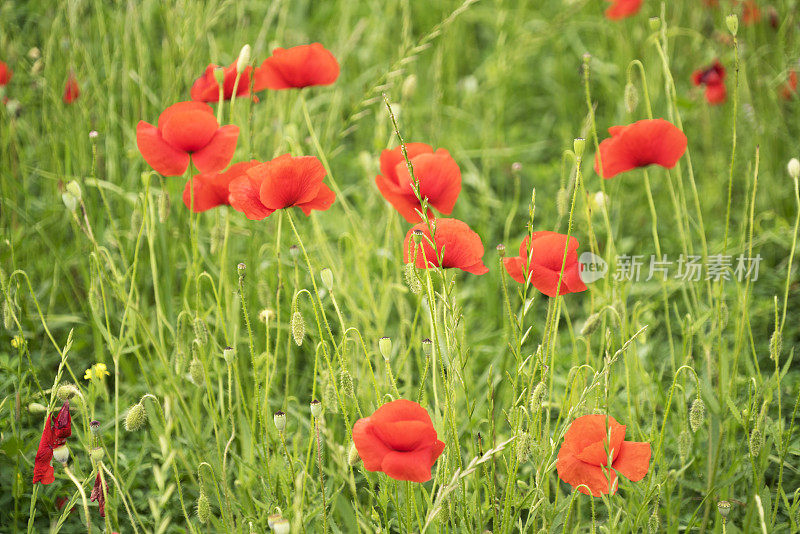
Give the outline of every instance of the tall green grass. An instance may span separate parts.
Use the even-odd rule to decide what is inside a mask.
[[[724,0],[716,11],[689,0],[646,1],[641,14],[618,23],[605,20],[602,0],[378,2],[113,2],[72,0],[64,3],[7,1],[0,5],[0,57],[16,71],[0,110],[0,258],[4,328],[0,334],[0,489],[0,531],[265,532],[269,515],[280,512],[297,532],[632,532],[636,531],[793,532],[800,530],[797,413],[800,389],[794,357],[798,278],[793,263],[800,200],[785,163],[798,154],[800,100],[782,101],[778,90],[800,57],[798,1],[776,0],[777,29],[765,18],[732,36],[723,19],[739,8]],[[242,127],[236,158],[265,160],[286,152],[322,157],[341,193],[332,209],[305,217],[293,210],[253,223],[226,207],[190,217],[181,200],[185,180],[152,174],[136,150],[135,125],[182,99],[207,63],[229,64],[247,42],[259,64],[273,47],[322,41],[341,62],[342,74],[333,87],[262,93],[259,101],[225,102],[222,119]],[[384,92],[404,139],[447,148],[461,167],[464,185],[453,214],[482,235],[489,274],[479,277],[449,270],[414,271],[410,288],[400,253],[407,226],[374,187],[380,150],[398,144]],[[513,254],[530,226],[569,234],[612,264],[618,255],[762,255],[758,281],[598,280],[587,292],[550,299],[506,276],[495,245]],[[418,401],[429,410],[445,449],[428,484],[404,484],[366,470],[350,453],[352,424],[398,396]],[[637,484],[623,480],[617,495],[591,500],[558,480],[554,463],[565,431],[576,416],[606,412],[627,426],[627,439],[652,443],[649,475]],[[690,150],[671,172],[657,167],[602,181],[592,170],[596,145],[610,126],[653,116],[682,125]],[[45,414],[72,393],[71,479],[59,466],[52,486],[32,487],[33,460]],[[717,57],[728,67],[729,102],[709,108],[689,75]],[[100,468],[107,486],[106,519],[85,499]],[[83,94],[71,107],[61,103],[63,84],[73,69]],[[100,420],[104,460],[90,461],[91,420]],[[82,201],[72,212],[60,197],[70,179],[80,184]],[[141,404],[148,418],[139,430],[124,429],[129,408]],[[101,361],[112,373],[102,380],[84,380],[84,371]],[[380,354],[378,339],[392,338],[390,357]],[[573,152],[573,138],[587,138],[585,154]],[[279,433],[272,415],[286,412],[286,429]],[[308,404],[320,400],[324,415],[313,419]],[[697,398],[705,406],[704,417],[689,417]],[[591,201],[599,191],[608,195],[604,207]],[[319,277],[324,268],[333,274],[330,288]]]

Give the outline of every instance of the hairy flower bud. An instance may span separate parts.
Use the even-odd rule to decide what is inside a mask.
[[[320,278],[324,285],[328,291],[332,291],[333,287],[333,275],[331,269],[327,268],[323,268],[320,273]]]
[[[763,434],[759,428],[754,428],[750,434],[749,443],[749,452],[751,456],[755,458],[760,454],[764,441]]]
[[[347,460],[349,465],[353,467],[357,465],[360,460],[361,460],[356,447],[354,443],[351,443],[348,453],[348,457]]]
[[[140,402],[130,408],[127,413],[124,424],[126,431],[136,431],[142,428],[146,422],[147,418],[146,410],[143,404]]]
[[[193,383],[198,386],[202,385],[204,381],[204,368],[202,363],[199,359],[195,357],[191,361],[189,365],[189,372],[190,378]]]
[[[632,82],[628,82],[624,89],[624,101],[626,109],[628,113],[633,113],[636,109],[638,105],[639,100],[638,91],[636,87]]]
[[[206,524],[209,520],[211,516],[211,509],[209,500],[204,491],[201,488],[197,503],[197,515],[199,520],[202,524]]]
[[[541,380],[534,388],[531,394],[530,401],[530,409],[533,411],[538,411],[541,407],[541,405],[544,401],[547,395],[547,389],[545,383]]]
[[[585,322],[580,332],[581,336],[586,336],[590,335],[597,330],[600,325],[601,321],[601,312],[597,312],[590,315]]]
[[[681,431],[678,437],[678,449],[679,455],[681,462],[685,464],[687,458],[688,458],[692,445],[693,440],[692,433],[685,429]]]
[[[80,393],[78,389],[75,385],[67,383],[59,386],[56,392],[58,399],[63,401],[71,399],[76,396],[80,397]]]
[[[202,318],[198,316],[195,319],[193,323],[193,327],[195,338],[201,345],[207,344],[209,339],[209,335],[208,328],[205,322]]]
[[[294,341],[297,345],[301,347],[305,333],[305,323],[302,315],[299,311],[295,311],[292,316],[291,321],[291,330]]]
[[[769,346],[770,358],[774,361],[778,361],[780,354],[782,350],[782,335],[779,330],[775,330],[772,335],[770,339]]]
[[[693,432],[696,432],[703,423],[705,419],[705,405],[700,397],[696,397],[691,406],[689,416],[689,420],[690,426]]]
[[[416,275],[415,265],[412,263],[408,263],[404,265],[404,276],[406,283],[411,291],[413,293],[419,295],[422,291],[422,285]]]
[[[660,519],[657,510],[654,510],[650,516],[648,520],[647,530],[648,528],[648,534],[657,534],[659,530],[660,523]]]

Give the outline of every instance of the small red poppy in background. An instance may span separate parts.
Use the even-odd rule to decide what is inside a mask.
[[[99,470],[98,471],[92,491],[90,495],[90,501],[94,501],[98,502],[99,512],[101,517],[105,517],[105,503],[104,486]]]
[[[612,5],[606,9],[605,14],[606,17],[611,20],[618,20],[632,16],[638,13],[644,0],[606,0],[607,2],[611,2]]]
[[[233,208],[244,213],[247,218],[253,220],[264,219],[276,210],[292,207],[300,207],[307,217],[314,210],[327,210],[335,200],[335,193],[323,182],[326,172],[320,160],[312,156],[295,157],[285,154],[268,162],[250,166],[229,184],[229,201]]]
[[[667,168],[673,168],[685,152],[688,140],[682,131],[669,122],[662,119],[646,119],[624,126],[614,126],[608,129],[612,137],[602,141],[599,146],[599,152],[595,159],[595,171],[606,179],[610,179],[620,173],[655,164]],[[600,172],[600,160],[604,169]]]
[[[694,86],[705,85],[705,97],[709,104],[715,105],[720,104],[725,102],[727,93],[724,81],[726,75],[726,71],[723,65],[717,59],[713,64],[703,69],[697,70],[691,75]]]
[[[549,231],[540,231],[525,237],[520,247],[519,257],[504,258],[503,263],[510,276],[519,283],[525,283],[525,272],[531,285],[549,297],[588,290],[581,278],[577,252],[579,244],[575,236],[570,236],[568,243],[566,235]],[[561,288],[559,291],[559,279],[561,279]],[[566,260],[563,258],[566,250]]]
[[[789,100],[793,98],[793,96],[797,94],[798,84],[798,74],[796,70],[789,71],[788,77],[786,83],[782,86],[781,91],[781,95],[783,99]]]
[[[478,275],[482,275],[488,272],[488,268],[483,264],[482,259],[484,248],[480,238],[466,223],[456,219],[443,218],[433,220],[434,230],[434,235],[432,239],[428,227],[424,222],[416,224],[406,235],[404,243],[404,263],[413,263],[419,268],[424,269],[438,266],[444,268],[457,268],[463,271]],[[413,238],[416,232],[420,237],[420,244],[416,245]],[[431,240],[436,246],[436,252],[431,245]],[[444,254],[439,264],[439,253]]]
[[[192,201],[195,213],[203,212],[222,205],[230,205],[229,198],[229,185],[235,179],[244,175],[246,170],[261,163],[255,160],[233,164],[228,170],[221,172],[199,173],[187,182],[184,189],[183,200],[187,208],[191,209]],[[192,188],[194,197],[192,200]]]
[[[206,102],[217,102],[219,99],[219,86],[214,75],[214,69],[218,67],[216,64],[209,64],[202,75],[196,79],[191,88],[191,98],[193,101]],[[223,100],[229,100],[232,98],[237,75],[237,61],[234,61],[232,64],[224,68],[223,91]],[[247,66],[240,76],[238,84],[236,88],[236,98],[249,95],[251,79],[250,78],[254,68]],[[254,92],[258,92],[266,87],[255,85],[253,88]]]
[[[35,459],[33,483],[51,484],[55,479],[54,474],[54,469],[51,463],[53,456],[53,449],[63,446],[66,442],[66,439],[71,436],[71,416],[69,410],[69,401],[65,401],[53,422],[52,414],[48,414],[46,420]]]
[[[745,25],[751,25],[760,21],[761,17],[761,12],[756,2],[752,0],[743,1],[742,20]]]
[[[319,43],[314,43],[307,45],[302,45],[286,49],[282,48],[274,48],[272,56],[268,57],[255,72],[255,86],[276,90],[333,84],[339,76],[339,64],[331,52],[326,49]]]
[[[176,103],[162,112],[158,119],[157,127],[143,121],[137,124],[137,145],[145,161],[155,170],[165,176],[181,176],[189,166],[190,160],[201,173],[208,173],[222,170],[232,160],[240,129],[234,125],[219,126],[210,106],[204,103],[188,101]]]
[[[357,420],[353,428],[353,442],[359,455],[368,471],[379,471],[396,480],[409,481],[422,483],[431,479],[431,468],[443,451],[445,443],[439,440],[428,412],[418,403],[403,399],[399,399],[382,405],[371,416]]]
[[[63,96],[63,100],[65,104],[70,104],[77,100],[80,95],[80,90],[76,79],[73,73],[70,73],[66,82],[64,91]]]
[[[420,197],[427,197],[430,205],[444,214],[450,214],[461,190],[461,174],[460,169],[447,150],[440,148],[434,152],[432,147],[423,143],[411,143],[406,145],[407,155],[413,167],[414,176],[419,182]],[[381,175],[376,176],[376,184],[381,193],[404,218],[410,223],[420,222],[422,219],[418,212],[422,207],[414,192],[412,180],[400,147],[390,150],[384,150],[380,157]]]
[[[8,66],[6,62],[0,61],[0,87],[6,86],[10,81],[13,75],[12,69]]]
[[[626,426],[620,424],[613,418],[598,413],[577,418],[567,431],[557,459],[556,468],[560,479],[582,493],[597,496],[617,493],[617,472],[632,481],[639,481],[648,473],[651,454],[651,448],[649,442],[639,442],[625,441]],[[612,461],[609,466],[609,455]]]

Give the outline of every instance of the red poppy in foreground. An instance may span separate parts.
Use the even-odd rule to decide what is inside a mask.
[[[312,156],[294,157],[286,154],[267,162],[251,166],[231,182],[229,188],[229,202],[233,208],[244,213],[247,218],[253,220],[262,220],[278,209],[293,207],[300,207],[307,217],[314,210],[327,210],[335,200],[335,195],[323,181],[326,172],[320,160]]]
[[[450,214],[461,190],[461,174],[460,169],[447,150],[440,148],[434,152],[432,147],[423,143],[411,143],[406,145],[407,155],[413,167],[414,176],[419,182],[420,197],[427,197],[430,205],[444,214]],[[420,222],[422,219],[418,212],[422,207],[414,192],[412,180],[400,147],[390,150],[384,150],[380,157],[381,175],[376,176],[376,184],[381,193],[404,218],[410,223]]]
[[[191,88],[191,98],[193,101],[206,102],[219,102],[219,86],[214,75],[214,69],[218,67],[216,64],[209,64],[202,75],[196,79]],[[234,61],[232,64],[224,68],[223,91],[223,100],[229,100],[232,98],[237,75],[237,61]],[[249,95],[251,81],[250,77],[253,71],[252,67],[246,67],[240,76],[236,91],[236,98]],[[265,88],[255,85],[253,89],[257,92]]]
[[[190,160],[201,173],[208,173],[222,170],[232,160],[240,129],[234,125],[219,126],[210,106],[204,103],[188,101],[176,103],[162,112],[158,119],[157,127],[143,121],[137,124],[137,145],[143,157],[152,168],[164,176],[175,176],[182,175],[188,167]]]
[[[247,162],[242,162],[232,165],[227,171],[221,172],[201,173],[196,175],[186,183],[183,194],[183,200],[188,210],[192,208],[192,201],[195,213],[203,212],[222,205],[230,205],[229,198],[229,185],[235,179],[244,175],[246,170],[261,163],[255,160]],[[192,188],[194,197],[192,200]]]
[[[577,251],[579,244],[575,236],[570,236],[568,244],[566,235],[549,231],[539,231],[525,237],[520,247],[519,257],[504,258],[503,263],[510,276],[519,283],[525,283],[525,272],[531,285],[549,297],[588,290],[580,276],[581,265],[578,261]],[[564,261],[565,248],[567,253]],[[562,263],[564,266],[562,275]],[[558,285],[561,278],[561,286]]]
[[[13,72],[4,61],[0,61],[0,87],[6,86],[10,81],[13,75]]]
[[[605,11],[605,16],[609,19],[614,20],[618,20],[632,16],[638,13],[644,0],[605,0],[613,4]]]
[[[368,471],[379,471],[396,480],[409,481],[422,483],[431,479],[431,468],[443,451],[445,443],[439,440],[428,413],[421,405],[402,398],[383,405],[370,416],[358,420],[353,427],[353,442],[359,455]]]
[[[783,99],[790,100],[793,96],[797,94],[798,84],[798,74],[796,70],[790,71],[786,82],[781,89],[781,95]]]
[[[274,48],[272,56],[268,57],[255,72],[255,83],[257,87],[263,87],[275,90],[334,84],[339,75],[339,65],[335,57],[318,42],[286,49],[282,48]]]
[[[614,126],[608,129],[612,137],[602,141],[599,146],[599,152],[595,160],[595,171],[606,179],[612,178],[620,173],[654,164],[667,168],[673,168],[685,152],[688,140],[682,131],[669,122],[662,119],[646,119],[624,126]],[[601,173],[599,167],[601,159],[603,168]]]
[[[580,417],[573,422],[565,434],[564,441],[559,451],[556,467],[560,479],[584,494],[595,496],[617,493],[617,472],[632,481],[639,481],[647,474],[651,455],[650,443],[625,441],[626,426],[619,424],[614,418],[599,414]],[[612,459],[609,467],[609,455]]]
[[[90,501],[94,501],[98,502],[99,512],[101,517],[105,517],[105,503],[104,486],[99,470],[98,471],[92,491],[90,495]]]
[[[71,436],[71,416],[69,410],[69,401],[65,401],[55,419],[55,421],[52,420],[52,414],[48,414],[42,434],[35,459],[33,483],[39,482],[46,485],[51,483],[55,480],[54,473],[54,469],[51,463],[53,456],[53,450],[66,444],[66,439]]]
[[[417,268],[429,268],[438,266],[444,268],[457,268],[463,271],[478,275],[482,275],[488,272],[488,268],[483,264],[482,259],[484,248],[480,238],[466,223],[456,219],[443,218],[432,221],[434,228],[434,238],[431,237],[428,227],[425,223],[418,223],[407,233],[404,244],[404,263],[415,263]],[[420,236],[420,244],[416,245],[414,239],[415,232]],[[431,240],[436,244],[436,252],[431,245]],[[444,254],[439,264],[439,254]]]
[[[723,65],[717,59],[712,65],[704,69],[697,70],[691,75],[694,86],[705,85],[705,97],[709,104],[715,105],[720,104],[725,102],[727,93],[724,81],[727,73]]]
[[[70,73],[66,82],[64,91],[63,96],[63,100],[65,104],[70,104],[77,100],[80,95],[80,90],[76,79],[74,74]]]

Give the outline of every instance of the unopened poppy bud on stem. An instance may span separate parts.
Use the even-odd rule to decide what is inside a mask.
[[[789,175],[793,178],[796,179],[800,178],[800,161],[796,158],[792,158],[788,163],[787,167]]]
[[[633,113],[636,109],[639,100],[638,96],[638,92],[635,85],[631,82],[628,82],[625,87],[624,92],[624,101],[626,109],[629,113]]]
[[[388,337],[382,337],[379,341],[379,349],[383,357],[388,360],[391,354],[392,344],[392,340]]]
[[[249,44],[245,44],[240,51],[237,61],[236,65],[237,73],[242,74],[249,65],[251,57],[251,48]]]
[[[320,279],[322,280],[323,284],[327,289],[328,291],[332,291],[333,287],[333,276],[332,271],[328,268],[324,268],[320,273]]]
[[[270,529],[272,529],[275,522],[281,519],[282,519],[282,517],[280,513],[275,513],[277,514],[272,514],[268,516],[268,525]]]
[[[197,515],[199,520],[202,524],[206,524],[210,520],[211,512],[210,503],[204,491],[201,489],[197,502]]]
[[[189,372],[190,378],[193,383],[198,386],[202,385],[204,380],[204,369],[202,363],[199,359],[195,357],[192,360],[189,365]]]
[[[292,335],[296,345],[301,346],[305,332],[305,325],[304,320],[302,315],[299,311],[295,311],[292,316],[291,321],[291,327]]]
[[[130,408],[126,416],[124,426],[127,431],[136,431],[142,428],[147,419],[147,415],[146,410],[143,404],[140,402]]]
[[[360,457],[354,443],[351,443],[350,448],[348,452],[348,464],[353,467],[357,465],[360,460]]]
[[[282,433],[286,426],[286,414],[282,411],[278,411],[274,413],[273,420],[275,426],[278,431]]]
[[[689,420],[690,426],[693,432],[696,432],[703,423],[705,416],[705,406],[703,401],[698,396],[692,404],[690,410],[689,416]]]

